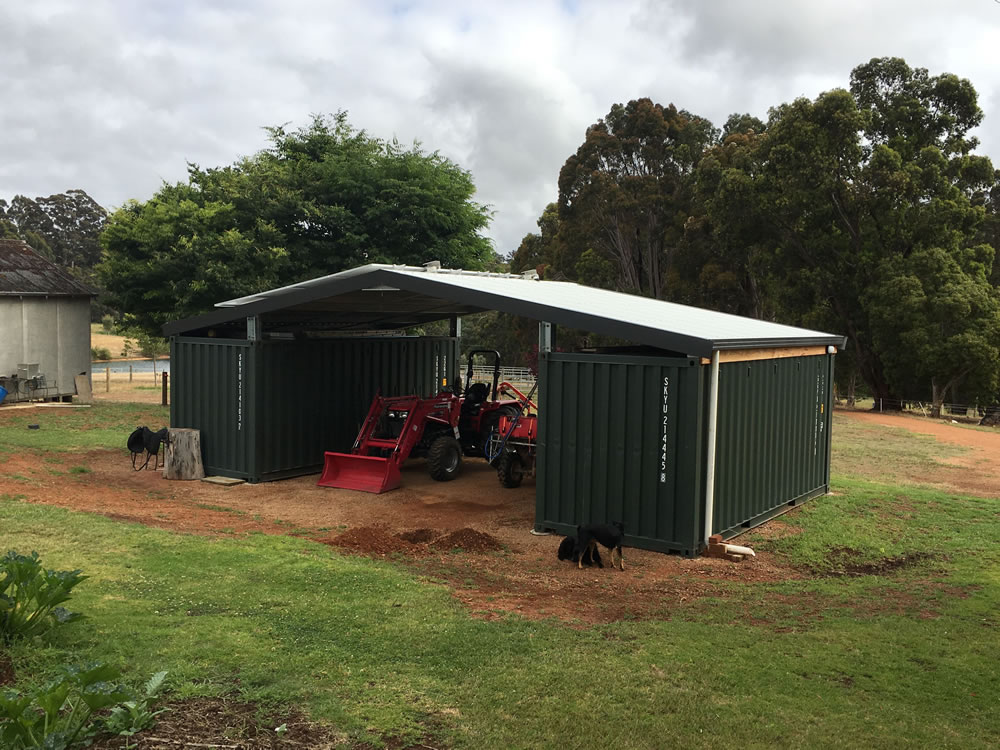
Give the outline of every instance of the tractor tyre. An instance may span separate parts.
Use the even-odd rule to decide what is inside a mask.
[[[427,454],[427,463],[431,477],[438,481],[448,481],[454,479],[459,473],[462,460],[462,449],[460,443],[455,438],[448,436],[443,436],[438,438],[431,444]]]
[[[502,485],[506,488],[515,488],[521,485],[524,475],[524,467],[521,458],[516,452],[508,451],[504,451],[498,460],[497,465],[497,475]]]

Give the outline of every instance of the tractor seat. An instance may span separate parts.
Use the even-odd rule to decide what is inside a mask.
[[[475,383],[470,386],[465,396],[461,410],[463,414],[472,415],[478,414],[482,405],[487,399],[489,395],[490,386],[484,383]]]

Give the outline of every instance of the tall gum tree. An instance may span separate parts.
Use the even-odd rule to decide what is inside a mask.
[[[560,253],[554,264],[560,272],[573,279],[590,275],[590,280],[622,290],[660,299],[667,297],[667,284],[691,205],[694,169],[704,150],[716,137],[711,122],[670,105],[665,107],[645,98],[614,105],[607,116],[588,128],[584,143],[566,160],[559,177]]]
[[[833,90],[812,101],[800,99],[771,110],[766,136],[749,144],[738,165],[717,168],[715,192],[708,204],[712,223],[725,232],[769,241],[774,272],[781,280],[784,310],[802,322],[819,321],[847,335],[859,372],[877,399],[898,402],[914,385],[903,377],[907,347],[913,347],[936,309],[941,314],[948,295],[956,294],[967,301],[959,306],[991,339],[993,307],[992,255],[974,249],[981,241],[985,198],[997,182],[989,159],[972,153],[977,141],[967,135],[983,118],[971,83],[951,75],[931,76],[897,58],[880,58],[854,69],[849,90]],[[990,344],[966,339],[967,347],[951,345],[962,338],[956,330],[939,328],[926,342],[948,353],[948,358],[924,356],[920,373],[939,398],[958,372],[991,382],[989,357],[982,354]],[[899,311],[887,302],[905,289],[912,291]],[[928,276],[947,270],[950,282],[943,285]]]

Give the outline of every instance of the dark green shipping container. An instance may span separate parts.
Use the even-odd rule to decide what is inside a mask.
[[[710,368],[699,359],[548,353],[540,357],[540,414],[535,528],[573,534],[578,523],[624,521],[627,546],[695,555],[704,543]],[[832,355],[726,363],[720,366],[713,531],[728,538],[812,496],[828,491]]]
[[[432,396],[457,371],[458,339],[450,337],[350,338],[309,341],[255,341],[178,337],[171,343],[171,426],[200,429],[205,473],[259,482],[320,471],[325,450],[348,452],[375,393],[380,389],[384,394]]]

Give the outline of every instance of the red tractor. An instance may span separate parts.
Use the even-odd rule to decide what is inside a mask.
[[[409,457],[426,457],[429,473],[435,480],[446,481],[458,476],[463,456],[483,456],[491,433],[495,432],[502,417],[519,414],[519,399],[500,399],[500,394],[510,392],[521,395],[511,384],[500,382],[500,354],[490,350],[475,350],[469,354],[465,391],[448,389],[431,398],[412,396],[385,397],[376,395],[349,454],[326,452],[323,472],[318,485],[380,493],[399,487],[401,465]],[[475,356],[485,354],[493,356],[493,383],[473,382]]]

